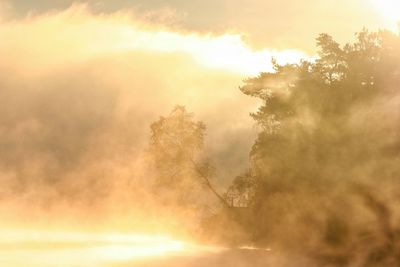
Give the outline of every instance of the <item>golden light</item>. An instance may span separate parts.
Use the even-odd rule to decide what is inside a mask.
[[[272,71],[271,57],[275,57],[279,63],[295,63],[308,56],[300,51],[292,49],[275,50],[270,48],[256,49],[244,41],[240,33],[228,33],[217,35],[179,31],[152,25],[143,26],[141,21],[132,17],[118,13],[107,15],[95,15],[84,5],[74,5],[61,12],[39,16],[29,17],[23,20],[5,22],[0,25],[0,38],[5,41],[0,43],[0,49],[11,55],[15,62],[24,61],[24,72],[35,73],[43,69],[48,69],[108,55],[123,53],[138,52],[158,54],[176,54],[185,55],[193,59],[193,63],[208,68],[236,73],[243,76],[255,75],[263,71]],[[40,64],[32,61],[32,67],[26,62],[26,58],[40,59]],[[169,64],[166,68],[174,67]],[[23,47],[23,49],[16,49],[16,47]],[[28,39],[30,45],[26,44]]]
[[[178,253],[189,252],[190,248],[185,242],[177,240],[165,235],[141,234],[111,233],[92,233],[29,231],[24,230],[12,231],[9,230],[0,232],[0,254],[1,262],[7,266],[19,267],[22,266],[41,267],[54,266],[55,262],[59,266],[71,267],[78,266],[107,266],[112,263],[127,261],[133,261],[149,257],[163,256]]]
[[[399,28],[400,14],[400,1],[398,0],[372,0],[372,2],[374,6],[381,15],[388,25],[389,29],[398,32]]]
[[[206,67],[225,70],[247,75],[255,75],[263,71],[272,71],[271,59],[276,58],[279,63],[297,63],[302,59],[308,57],[303,53],[296,50],[284,50],[280,51],[264,49],[260,50],[253,50],[243,41],[241,36],[237,34],[227,34],[219,36],[212,36],[192,34],[183,34],[175,32],[161,31],[142,31],[132,28],[125,28],[125,31],[118,40],[125,40],[119,43],[119,49],[134,50],[144,50],[157,52],[178,53],[184,53],[192,57],[198,63]]]

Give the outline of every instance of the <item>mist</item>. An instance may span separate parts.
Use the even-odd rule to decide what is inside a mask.
[[[293,18],[263,30],[258,11],[265,5],[252,0],[244,10],[239,25],[233,23],[232,10],[238,9],[236,1],[228,9],[226,2],[221,0],[207,19],[192,15],[185,20],[181,11],[192,12],[197,5],[174,3],[174,9],[155,0],[132,8],[84,3],[59,4],[47,9],[45,4],[33,8],[16,1],[0,1],[0,179],[0,254],[11,267],[25,266],[21,258],[33,258],[32,266],[53,267],[56,257],[66,266],[236,266],[322,266],[343,267],[398,266],[400,259],[398,168],[400,107],[399,82],[400,42],[393,26],[397,16],[384,5],[349,0],[344,17],[356,16],[358,22],[325,18],[319,24],[311,21],[323,7],[313,1],[292,5],[267,2],[274,12],[267,24],[286,13],[293,14]],[[371,31],[358,25],[370,18]],[[336,34],[316,33],[322,26]],[[208,1],[198,10],[210,9]],[[295,34],[300,25],[310,25]],[[382,19],[384,13],[392,15],[386,20]],[[383,25],[390,30],[375,30]],[[225,9],[224,16],[215,16]]]
[[[64,220],[81,221],[80,215],[90,222],[104,215],[101,221],[116,218],[132,209],[139,217],[153,203],[148,193],[152,174],[146,172],[145,153],[149,140],[150,124],[161,115],[167,113],[177,104],[186,105],[207,124],[207,150],[214,161],[222,166],[218,171],[220,187],[228,184],[233,174],[244,168],[255,130],[247,114],[257,102],[242,98],[236,87],[244,76],[235,72],[204,67],[189,54],[182,52],[155,52],[150,50],[118,48],[118,41],[126,45],[126,40],[108,38],[103,31],[127,21],[122,27],[134,27],[145,22],[136,21],[127,14],[94,15],[84,6],[75,6],[65,11],[41,15],[19,20],[7,20],[0,25],[0,34],[3,40],[0,49],[2,59],[0,80],[1,86],[1,143],[0,148],[2,213],[12,223],[16,220],[25,220],[33,216],[34,220]]]

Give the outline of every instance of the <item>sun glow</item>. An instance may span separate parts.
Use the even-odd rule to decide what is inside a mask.
[[[400,16],[400,1],[398,0],[372,0],[372,2],[377,10],[388,24],[388,27],[392,30],[396,32],[398,32],[399,28]]]
[[[267,49],[254,51],[244,43],[240,35],[236,34],[227,34],[220,36],[202,36],[194,34],[183,35],[179,33],[163,31],[159,32],[149,32],[137,31],[133,29],[127,29],[125,35],[126,41],[120,43],[120,49],[136,49],[153,51],[158,52],[180,52],[185,53],[193,57],[195,61],[207,67],[227,70],[244,74],[253,75],[263,71],[272,71],[271,59],[274,58],[280,63],[296,63],[307,56],[299,51],[293,50],[286,50],[280,51]]]
[[[175,253],[182,253],[190,250],[188,245],[185,242],[177,240],[165,235],[108,233],[104,234],[94,233],[62,232],[26,231],[2,231],[0,234],[0,257],[3,264],[15,267],[24,266],[41,267],[54,266],[55,262],[59,266],[71,267],[78,266],[107,266],[107,264],[124,261],[133,261],[149,257],[172,255]]]
[[[271,59],[275,58],[279,63],[295,63],[308,56],[300,51],[292,49],[279,50],[266,48],[262,49],[255,49],[245,42],[240,33],[228,33],[217,35],[180,31],[154,25],[143,26],[141,21],[130,16],[118,13],[100,16],[92,13],[86,5],[74,5],[68,9],[58,13],[29,17],[21,21],[11,21],[0,24],[0,38],[5,41],[0,44],[0,48],[7,52],[15,61],[20,60],[25,62],[27,57],[40,59],[40,65],[36,61],[29,69],[34,72],[41,68],[52,69],[69,63],[73,63],[112,54],[125,53],[180,54],[192,59],[194,63],[207,68],[218,69],[243,75],[255,75],[263,71],[272,71]],[[171,68],[175,63],[171,62],[166,68]],[[24,47],[15,52],[15,47]],[[29,39],[29,47],[25,44]]]

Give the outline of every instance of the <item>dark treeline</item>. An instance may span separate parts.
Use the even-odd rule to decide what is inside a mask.
[[[399,213],[400,191],[399,187],[400,168],[400,37],[387,31],[371,32],[364,30],[356,35],[356,42],[342,46],[326,33],[317,37],[318,57],[315,61],[304,60],[298,64],[280,65],[274,62],[274,72],[267,73],[245,80],[240,89],[246,95],[257,98],[262,102],[257,112],[250,114],[259,128],[259,133],[250,153],[249,168],[234,179],[230,187],[223,193],[215,187],[217,176],[202,149],[205,135],[205,125],[197,120],[182,107],[176,107],[168,117],[163,117],[153,124],[150,151],[155,160],[154,166],[158,173],[157,190],[173,188],[174,196],[167,198],[175,204],[187,205],[195,208],[219,206],[203,217],[202,229],[205,234],[231,244],[248,244],[285,251],[291,255],[301,255],[313,260],[315,266],[400,266],[400,232]],[[209,201],[213,195],[216,202]]]

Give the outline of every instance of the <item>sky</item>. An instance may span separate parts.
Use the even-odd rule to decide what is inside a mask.
[[[80,205],[89,199],[90,206],[98,200],[132,204],[123,198],[133,197],[126,184],[140,188],[149,177],[143,166],[143,154],[149,142],[149,125],[163,115],[167,115],[175,105],[183,105],[207,125],[206,150],[217,168],[216,186],[222,191],[234,177],[245,171],[248,166],[248,155],[257,133],[257,128],[249,116],[258,106],[257,101],[242,94],[238,89],[244,79],[272,69],[271,58],[276,58],[279,63],[296,63],[302,58],[312,59],[316,55],[315,40],[319,33],[326,32],[342,43],[353,39],[355,33],[365,27],[372,30],[386,28],[396,32],[399,6],[396,1],[354,0],[246,0],[163,1],[159,0],[67,1],[62,0],[14,1],[0,0],[0,123],[0,190],[3,202],[10,200],[10,209],[2,204],[0,212],[9,214],[15,211],[15,196],[20,196],[16,201],[51,210],[47,203]],[[114,208],[111,204],[102,205],[102,209]],[[136,193],[142,197],[146,192]]]
[[[15,0],[10,2],[15,15],[22,16],[47,12],[53,10],[62,10],[68,8],[74,3],[87,3],[95,12],[106,13],[130,9],[141,15],[150,21],[166,24],[182,30],[219,34],[227,32],[237,32],[244,35],[249,42],[255,47],[261,48],[290,49],[300,49],[311,53],[315,51],[311,40],[320,33],[327,32],[342,40],[347,40],[352,37],[353,33],[364,27],[371,29],[386,28],[396,29],[397,12],[399,5],[396,0],[305,0],[301,1],[287,0],[210,0],[196,1],[174,0],[94,0],[80,1],[58,0],[35,0],[31,1]]]

